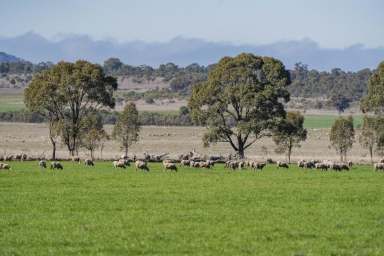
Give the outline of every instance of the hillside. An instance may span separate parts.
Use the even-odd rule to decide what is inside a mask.
[[[8,54],[4,52],[0,52],[0,63],[11,62],[18,62],[22,60],[12,55]]]
[[[384,57],[384,47],[368,48],[363,45],[354,45],[344,48],[323,48],[316,42],[309,39],[286,41],[280,41],[267,44],[237,44],[225,42],[214,42],[195,38],[177,37],[165,42],[147,42],[141,41],[117,42],[113,39],[107,40],[95,40],[86,35],[66,35],[58,40],[52,41],[32,31],[18,36],[0,38],[0,49],[36,63],[44,61],[56,62],[62,60],[73,61],[79,59],[86,59],[93,62],[101,63],[106,59],[112,56],[118,57],[123,61],[132,65],[140,65],[145,64],[158,67],[161,63],[172,62],[183,67],[194,62],[204,65],[215,63],[223,56],[233,56],[243,52],[249,52],[259,55],[275,57],[283,61],[287,68],[292,69],[297,62],[307,63],[311,68],[323,71],[337,67],[349,71],[355,71],[365,68],[374,68]]]

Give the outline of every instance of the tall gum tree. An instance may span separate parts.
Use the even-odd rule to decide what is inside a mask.
[[[207,81],[193,87],[189,105],[192,117],[194,121],[205,125],[207,129],[203,137],[204,146],[207,146],[212,143],[221,142],[228,142],[240,158],[244,158],[244,151],[259,139],[269,133],[268,131],[272,128],[284,118],[286,114],[283,103],[289,101],[289,94],[285,87],[290,84],[290,77],[282,62],[276,59],[269,57],[262,57],[251,54],[244,53],[234,57],[223,57],[209,74]]]
[[[54,119],[59,121],[61,129],[60,135],[62,140],[67,147],[71,157],[75,155],[80,145],[80,139],[82,128],[82,121],[89,113],[96,112],[103,108],[113,108],[115,105],[115,100],[112,93],[117,89],[117,82],[115,78],[105,75],[101,66],[85,61],[79,60],[74,63],[66,62],[60,62],[37,76],[34,77],[25,94],[25,101],[33,103],[31,105],[38,106],[40,103],[46,111],[52,115]]]

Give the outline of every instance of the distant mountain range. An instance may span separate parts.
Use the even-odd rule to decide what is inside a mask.
[[[261,45],[239,45],[223,42],[211,42],[199,39],[177,37],[167,42],[151,42],[135,41],[120,43],[113,40],[94,40],[88,36],[80,35],[63,37],[59,40],[49,40],[38,34],[30,32],[25,34],[13,37],[0,37],[0,51],[8,53],[33,62],[49,61],[56,62],[60,60],[72,61],[82,59],[100,63],[111,57],[119,57],[125,64],[138,65],[144,64],[154,66],[164,63],[171,62],[183,66],[193,63],[198,63],[204,65],[215,63],[223,56],[233,56],[241,52],[249,52],[259,55],[276,57],[284,62],[287,68],[292,68],[297,61],[306,64],[311,68],[322,70],[329,70],[333,68],[340,68],[346,70],[354,71],[366,68],[375,68],[384,58],[384,47],[374,48],[367,48],[362,45],[355,45],[342,49],[321,48],[316,42],[308,39],[293,41],[285,41]]]
[[[15,62],[24,61],[19,58],[9,54],[2,52],[0,52],[0,63],[11,62]]]

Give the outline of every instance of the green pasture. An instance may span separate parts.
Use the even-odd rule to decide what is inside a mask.
[[[335,120],[340,116],[336,115],[324,115],[318,114],[320,115],[305,115],[304,126],[306,128],[330,128],[333,124]],[[354,121],[355,128],[356,127],[361,127],[363,120],[363,116],[359,115],[355,115],[354,117],[353,115]]]
[[[24,109],[25,107],[23,100],[23,95],[21,94],[8,93],[6,92],[0,91],[0,112],[4,112],[17,111]]]
[[[10,162],[12,170],[0,170],[0,255],[240,255],[384,255],[384,173],[374,172],[370,166],[354,167],[350,172],[303,170],[293,166],[289,170],[278,169],[273,165],[269,165],[262,171],[230,171],[219,165],[210,170],[183,167],[177,173],[163,172],[160,164],[150,164],[150,173],[137,172],[131,167],[125,169],[114,169],[110,162],[98,162],[92,167],[65,162],[63,171],[40,170],[36,162]]]

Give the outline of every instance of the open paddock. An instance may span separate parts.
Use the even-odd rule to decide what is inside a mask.
[[[82,164],[63,162],[64,170],[39,169],[37,161],[11,162],[12,170],[0,171],[0,255],[90,255],[285,255],[384,255],[384,247],[382,242],[384,217],[384,173],[373,171],[371,166],[355,166],[348,172],[304,170],[292,165],[289,169],[278,170],[275,165],[267,165],[263,171],[230,171],[217,164],[210,170],[179,166],[179,172],[164,172],[161,163],[149,163],[150,172],[136,172],[132,166],[125,169],[113,169],[111,162],[96,162],[94,167],[87,167]]]
[[[139,142],[130,148],[129,153],[131,155],[135,154],[141,157],[145,151],[151,154],[169,153],[171,158],[175,158],[180,154],[189,152],[195,149],[199,153],[205,155],[221,155],[226,156],[234,151],[230,147],[227,143],[218,143],[207,148],[203,147],[201,139],[205,130],[203,127],[176,127],[154,126],[145,126],[141,129]],[[13,153],[12,154],[24,152],[28,155],[39,156],[43,154],[50,158],[51,146],[48,136],[47,124],[13,123],[4,123],[0,122],[0,155]],[[308,129],[308,137],[306,141],[302,143],[300,148],[293,148],[292,161],[294,162],[301,159],[338,160],[339,158],[334,149],[330,147],[329,136],[329,129],[325,128]],[[270,138],[264,138],[257,142],[246,151],[246,157],[253,159],[265,160],[271,158],[276,161],[285,159],[284,155],[276,154],[274,150],[276,146]],[[359,131],[357,131],[356,141],[353,146],[352,150],[348,153],[348,160],[355,162],[369,163],[368,151],[362,148],[358,142]],[[115,158],[119,158],[122,154],[119,144],[115,141],[111,140],[106,143],[104,148],[102,157],[110,159]],[[59,143],[58,152],[58,158],[68,158],[68,152],[63,144]],[[89,157],[85,150],[81,149],[80,153],[82,158]],[[112,125],[105,125],[106,130],[110,135],[112,131]],[[96,150],[95,157],[100,158],[100,151]]]

